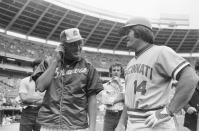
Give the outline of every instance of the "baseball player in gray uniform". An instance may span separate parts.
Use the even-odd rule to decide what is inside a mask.
[[[123,131],[121,130],[132,131],[176,131],[177,127],[175,123],[174,114],[183,108],[187,103],[191,97],[196,87],[198,82],[198,78],[195,72],[188,62],[183,58],[178,55],[175,51],[170,48],[166,46],[159,46],[153,44],[154,40],[154,35],[152,31],[152,27],[150,21],[144,18],[139,17],[135,17],[128,20],[127,24],[121,28],[121,34],[126,37],[127,41],[127,47],[134,51],[135,51],[135,56],[128,64],[125,73],[126,90],[125,97],[125,109],[124,109],[118,125],[115,131]],[[177,80],[178,84],[176,88],[176,91],[172,99],[170,97],[171,88],[171,84],[172,80]],[[127,127],[124,126],[127,121]]]

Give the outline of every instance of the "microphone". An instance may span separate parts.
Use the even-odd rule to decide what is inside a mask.
[[[61,57],[62,60],[64,56],[64,49],[62,45],[58,45],[55,50],[55,51],[59,53]]]

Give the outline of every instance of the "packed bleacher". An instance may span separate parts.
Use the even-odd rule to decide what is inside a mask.
[[[8,36],[1,34],[0,37],[0,47],[1,45],[0,51],[7,53],[15,54],[16,55],[23,56],[31,58],[45,57],[47,55],[51,55],[53,48],[49,46],[45,46],[42,44],[35,44],[35,42],[26,41],[26,40],[19,39],[9,36]]]
[[[0,51],[5,53],[9,53],[17,55],[22,56],[29,58],[44,58],[47,56],[51,56],[56,46],[49,45],[40,43],[33,42],[26,40],[21,39],[11,36],[6,35],[4,34],[0,34],[0,47],[1,45]],[[124,64],[125,66],[132,56],[127,56],[108,54],[98,53],[84,52],[83,54],[85,58],[87,58],[92,64],[98,68],[104,68],[108,69],[109,66],[114,62],[118,62]]]

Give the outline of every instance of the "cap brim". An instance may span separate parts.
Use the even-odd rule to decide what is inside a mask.
[[[119,32],[120,36],[124,36],[128,34],[127,33],[128,29],[133,27],[139,25],[143,26],[151,30],[152,32],[152,28],[150,28],[144,25],[138,24],[128,24],[130,25],[126,25],[121,27]]]
[[[119,35],[121,36],[125,36],[126,35],[129,28],[130,27],[135,26],[133,25],[124,25],[126,26],[122,26],[119,30]]]
[[[81,39],[75,39],[69,40],[67,42],[67,40],[63,42],[71,43],[82,40],[84,40],[84,38],[79,38]]]

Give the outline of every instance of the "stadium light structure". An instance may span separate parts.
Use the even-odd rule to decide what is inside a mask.
[[[105,49],[98,49],[98,52],[102,53],[113,54],[114,54],[114,51],[113,50]]]
[[[42,43],[46,43],[46,40],[44,39],[39,38],[30,36],[28,36],[28,40],[29,40]]]
[[[190,57],[192,55],[189,53],[190,54],[186,53],[178,53],[180,56],[185,57]]]
[[[52,45],[58,46],[60,43],[55,41],[47,40],[47,42],[45,43]]]
[[[135,56],[135,52],[130,52],[131,57],[132,56]]]
[[[130,55],[130,53],[126,51],[122,51],[116,50],[115,49],[114,54],[123,55]]]
[[[98,52],[98,49],[96,48],[88,47],[84,46],[82,49],[82,50],[92,52]]]
[[[0,32],[5,33],[5,30],[0,28]]]
[[[9,35],[14,36],[19,38],[26,39],[27,36],[22,34],[10,31],[6,31],[6,34]]]
[[[188,57],[199,57],[199,53],[193,53]]]

